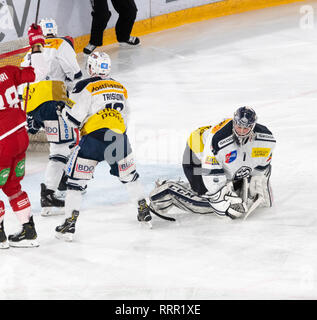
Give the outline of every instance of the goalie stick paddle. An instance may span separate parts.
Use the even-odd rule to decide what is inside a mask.
[[[162,219],[170,221],[175,221],[177,220],[171,217],[165,216],[164,216],[155,211],[150,205],[149,207],[150,211],[154,214],[161,218]]]
[[[244,219],[242,220],[246,220],[249,215],[260,205],[263,199],[263,197],[262,196],[258,196],[258,197],[254,203],[253,203],[244,217]]]

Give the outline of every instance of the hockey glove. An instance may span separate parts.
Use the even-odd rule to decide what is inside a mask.
[[[41,125],[41,124],[34,119],[33,116],[29,115],[27,115],[27,121],[28,131],[30,134],[34,134],[38,133],[39,129],[40,131]]]
[[[245,210],[242,204],[242,199],[237,195],[233,189],[232,183],[230,182],[219,190],[218,192],[212,195],[206,193],[205,197],[207,198],[211,206],[219,216],[227,216],[233,219],[241,217]]]
[[[32,48],[35,45],[40,45],[44,46],[45,44],[45,38],[44,38],[42,30],[40,26],[35,24],[32,24],[29,28],[28,33],[29,43]]]

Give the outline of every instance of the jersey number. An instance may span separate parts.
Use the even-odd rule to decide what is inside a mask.
[[[123,110],[124,106],[124,104],[119,102],[115,103],[109,103],[105,105],[105,108],[109,108],[117,110],[119,112]]]
[[[15,86],[8,87],[4,94],[4,96],[10,108],[19,108],[19,100],[17,91]],[[0,95],[0,110],[2,110],[6,109],[5,107],[5,103],[2,95]]]

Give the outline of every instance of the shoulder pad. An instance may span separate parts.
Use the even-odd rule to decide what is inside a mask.
[[[276,141],[271,131],[265,126],[260,124],[256,124],[256,125],[254,129],[255,135],[256,133],[255,140],[265,141],[276,142]]]
[[[65,40],[69,45],[70,43],[70,45],[74,50],[74,46],[73,43],[69,38],[65,37],[61,37],[61,39]]]
[[[212,139],[212,147],[214,154],[217,154],[219,150],[233,143],[234,143],[232,128],[233,126],[231,118],[230,120],[225,123],[222,127],[217,130]]]
[[[72,93],[78,93],[82,91],[88,84],[93,82],[101,80],[100,79],[100,77],[92,77],[94,78],[90,78],[84,79],[80,81],[78,81],[72,91]]]

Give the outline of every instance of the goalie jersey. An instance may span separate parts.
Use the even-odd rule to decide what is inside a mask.
[[[103,128],[112,130],[117,133],[122,134],[126,131],[128,112],[127,90],[121,83],[111,78],[102,79],[101,77],[97,76],[95,77],[86,79],[78,82],[70,95],[67,106],[63,111],[63,115],[67,117],[72,123],[80,129],[81,136],[83,136]]]
[[[188,146],[201,162],[203,182],[210,193],[215,193],[229,181],[235,181],[243,179],[245,177],[263,174],[270,166],[272,156],[276,141],[271,132],[267,127],[259,124],[255,125],[252,136],[249,138],[248,142],[242,145],[238,144],[234,136],[233,129],[233,123],[232,119],[226,119],[219,124],[213,127],[209,126],[200,128],[193,132],[187,142]]]

